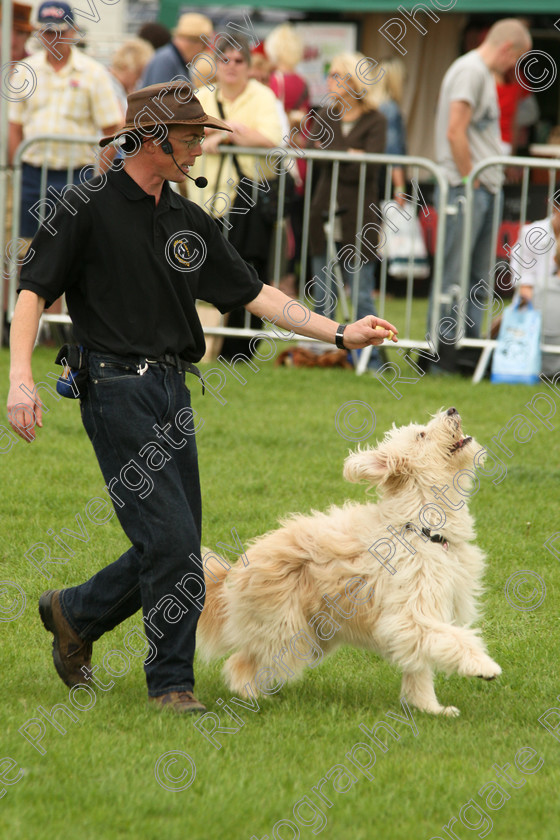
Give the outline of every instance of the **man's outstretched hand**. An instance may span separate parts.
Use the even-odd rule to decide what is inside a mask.
[[[363,318],[346,326],[343,337],[344,346],[351,350],[363,348],[372,345],[381,345],[387,339],[397,343],[397,338],[398,330],[394,325],[383,319],[371,315]]]

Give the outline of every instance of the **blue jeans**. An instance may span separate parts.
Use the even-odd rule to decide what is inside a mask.
[[[472,289],[482,280],[488,281],[488,274],[491,256],[492,238],[492,223],[496,199],[501,202],[501,193],[495,194],[481,186],[474,190],[472,225],[472,237],[469,245],[469,275],[467,315],[465,336],[480,338],[485,308],[481,304],[480,295],[471,296]],[[449,188],[444,251],[444,260],[441,293],[448,294],[452,286],[460,284],[461,262],[464,239],[464,228],[465,208],[464,201],[465,189],[462,185]],[[443,304],[440,310],[440,318],[449,315],[458,320],[457,312],[452,313],[451,304]],[[433,303],[433,287],[431,289],[428,313],[428,329],[431,325],[431,315]]]
[[[372,295],[375,287],[375,267],[373,262],[366,262],[357,272],[349,272],[342,263],[338,263],[344,284],[349,285],[352,291],[352,301],[354,297],[355,284],[358,283],[356,314],[356,321],[368,315],[377,315]],[[320,287],[316,282],[311,288],[315,301],[315,312],[330,318],[335,318],[338,295],[339,288],[337,283],[328,276],[323,270],[327,262],[326,254],[319,256],[313,256],[311,260],[313,275],[319,278],[322,284]],[[376,347],[372,346],[369,366],[376,368],[381,364],[379,353]],[[341,247],[341,243],[336,243],[337,249]]]
[[[184,383],[184,376],[171,366],[152,364],[139,376],[145,360],[90,352],[88,392],[81,404],[83,424],[91,440],[121,525],[132,546],[119,558],[81,585],[63,590],[61,594],[62,611],[77,634],[84,639],[94,641],[142,608],[145,630],[152,651],[144,665],[149,696],[157,696],[171,691],[192,690],[194,686],[193,664],[196,626],[203,603],[204,582],[200,557],[201,505],[197,454],[189,392]]]

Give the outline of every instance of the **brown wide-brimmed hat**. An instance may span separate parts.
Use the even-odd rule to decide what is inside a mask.
[[[35,27],[30,21],[33,6],[20,3],[12,3],[12,28],[14,31],[30,33],[34,31]],[[0,5],[0,24],[2,19],[2,10]]]
[[[231,131],[227,124],[220,119],[205,113],[191,86],[186,82],[177,81],[148,86],[130,94],[127,99],[127,109],[124,127],[110,137],[103,137],[99,142],[100,146],[105,146],[121,136],[131,132],[147,133],[147,130],[159,125],[187,125],[207,127]]]

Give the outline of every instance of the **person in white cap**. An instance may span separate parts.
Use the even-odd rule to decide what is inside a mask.
[[[35,35],[45,48],[26,60],[26,65],[35,74],[36,86],[31,95],[10,103],[9,116],[9,156],[12,163],[16,149],[22,141],[47,134],[81,138],[103,133],[112,134],[122,125],[122,114],[107,71],[103,66],[72,44],[77,38],[73,12],[67,3],[56,0],[48,0],[39,6],[38,15],[39,30]],[[96,161],[95,148],[82,143],[49,141],[31,144],[23,154],[20,235],[28,239],[35,234],[40,216],[41,185],[43,178],[43,166],[46,170],[47,199],[55,199],[67,183],[69,170],[74,184],[78,184],[93,173]]]

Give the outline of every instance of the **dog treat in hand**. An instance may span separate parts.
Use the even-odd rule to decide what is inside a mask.
[[[389,334],[387,337],[387,340],[392,340],[394,334],[392,330],[388,330]],[[376,325],[375,329],[378,330],[384,330],[385,328],[380,325]]]

